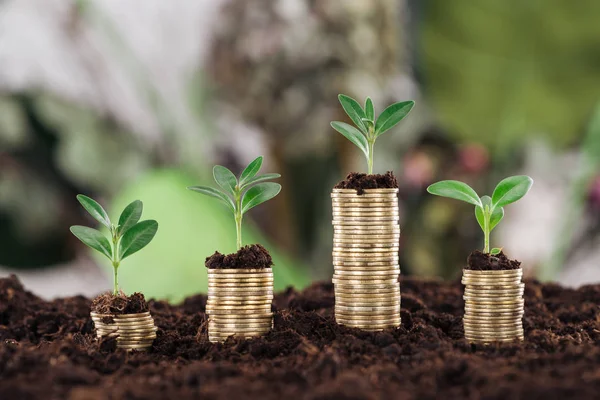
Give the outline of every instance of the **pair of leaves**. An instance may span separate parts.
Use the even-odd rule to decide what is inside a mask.
[[[281,185],[273,182],[263,182],[269,180],[279,178],[281,174],[269,173],[270,174],[257,175],[262,165],[263,157],[259,156],[249,164],[242,172],[238,180],[228,168],[218,165],[213,168],[213,175],[216,182],[223,190],[220,190],[205,186],[193,186],[188,189],[219,199],[235,214],[239,213],[244,214],[252,208],[273,198],[281,191]]]
[[[129,204],[123,211],[120,216],[118,226],[113,226],[106,212],[99,203],[88,197],[83,195],[78,195],[77,199],[90,214],[93,217],[109,229],[114,243],[119,243],[119,253],[115,258],[114,250],[109,240],[99,231],[95,229],[83,226],[72,226],[70,229],[73,234],[86,245],[100,252],[112,261],[118,262],[135,253],[149,244],[154,237],[158,229],[158,224],[155,220],[150,220],[139,222],[143,209],[143,203],[137,200]]]

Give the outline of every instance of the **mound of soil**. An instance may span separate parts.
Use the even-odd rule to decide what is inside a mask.
[[[468,258],[466,269],[473,270],[511,270],[520,268],[521,262],[516,260],[511,260],[502,252],[496,255],[492,255],[476,250],[471,253]]]
[[[340,189],[356,189],[358,194],[364,194],[364,189],[391,188],[398,188],[398,182],[392,171],[389,171],[384,174],[373,174],[357,173],[353,172],[348,175],[346,179],[336,184],[333,188]]]
[[[94,339],[89,313],[90,299],[75,297],[46,302],[25,291],[16,278],[0,280],[0,398],[4,400],[19,399],[187,399],[200,398],[223,399],[379,399],[383,398],[406,399],[541,399],[596,398],[600,390],[600,285],[585,286],[577,290],[527,280],[525,293],[526,313],[524,318],[525,342],[476,347],[463,339],[462,316],[463,312],[462,287],[458,282],[446,283],[402,278],[402,327],[372,334],[336,325],[332,316],[334,302],[332,285],[328,283],[315,284],[301,292],[290,289],[275,296],[275,328],[266,336],[248,341],[230,340],[224,344],[210,344],[206,336],[205,295],[192,296],[177,306],[150,300],[149,307],[159,328],[153,348],[147,353],[127,353],[112,346],[100,346]]]
[[[113,295],[112,291],[107,293],[104,293],[92,300],[91,307],[91,311],[101,314],[113,314],[115,315],[140,313],[148,311],[148,306],[143,294],[136,292],[129,296],[125,295],[122,291],[118,296]]]
[[[211,256],[206,258],[205,265],[208,269],[243,269],[247,268],[256,269],[270,268],[273,264],[271,256],[263,246],[259,244],[254,244],[243,247],[235,253],[227,255],[216,252]]]

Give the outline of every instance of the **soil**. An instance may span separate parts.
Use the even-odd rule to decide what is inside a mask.
[[[334,186],[337,189],[356,189],[358,194],[364,194],[364,189],[391,188],[398,188],[398,182],[392,171],[388,171],[386,174],[370,174],[352,172],[345,179]]]
[[[466,269],[473,270],[512,270],[520,268],[521,262],[516,260],[511,260],[502,252],[496,255],[493,255],[476,250],[471,253],[468,258]]]
[[[290,289],[275,296],[275,329],[264,337],[246,341],[229,339],[225,344],[210,344],[206,336],[205,295],[191,296],[178,306],[151,300],[149,306],[159,330],[153,348],[147,353],[127,353],[94,340],[92,322],[89,315],[90,300],[80,296],[45,302],[26,291],[15,277],[0,280],[0,398],[4,400],[19,399],[208,399],[401,399],[572,399],[597,398],[600,388],[600,285],[588,285],[577,290],[526,280],[524,325],[526,341],[491,346],[471,345],[463,338],[462,317],[463,312],[462,287],[458,281],[448,283],[402,278],[402,327],[377,333],[370,333],[337,325],[333,318],[333,286],[329,283],[317,283],[301,292]]]
[[[249,268],[256,269],[271,268],[273,264],[271,256],[263,246],[259,244],[254,244],[243,247],[235,253],[227,255],[216,252],[211,256],[207,258],[205,264],[208,269],[242,269]]]
[[[143,313],[148,311],[148,306],[143,294],[137,292],[127,297],[122,291],[117,297],[111,291],[100,295],[91,301],[91,311],[101,314],[111,314],[115,315]]]

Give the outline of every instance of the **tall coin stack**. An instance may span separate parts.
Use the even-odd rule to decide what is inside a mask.
[[[360,196],[355,189],[334,189],[332,194],[334,237],[333,257],[334,271],[333,279],[335,294],[335,318],[338,324],[374,331],[400,326],[400,287],[398,279],[400,271],[398,257],[400,231],[397,188],[388,189],[366,189]]]
[[[208,269],[208,298],[206,311],[209,316],[208,323],[208,333],[210,342],[223,342],[230,336],[249,338],[263,335],[272,328],[273,320],[272,306],[273,294],[273,273],[271,267],[262,269]]]
[[[487,343],[518,340],[524,340],[522,320],[524,312],[524,283],[522,283],[522,268],[507,270],[475,270],[463,269],[462,282],[465,286],[464,298],[465,302],[464,328],[466,340],[475,343]]]
[[[91,316],[96,329],[97,338],[110,337],[117,337],[117,347],[122,349],[131,350],[145,350],[152,346],[153,341],[156,337],[156,328],[152,317],[149,312],[130,314],[110,315],[104,314],[100,314],[92,312]],[[113,319],[113,323],[104,323],[103,320],[108,317]]]

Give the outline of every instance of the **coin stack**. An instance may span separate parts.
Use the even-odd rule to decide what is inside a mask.
[[[152,346],[153,341],[156,337],[156,329],[154,321],[149,312],[130,314],[113,315],[105,314],[100,314],[92,312],[91,316],[96,329],[97,338],[110,337],[117,337],[117,347],[128,350],[145,350]],[[107,324],[101,321],[106,317],[110,317],[115,322]]]
[[[398,250],[400,233],[397,188],[387,189],[366,189],[360,196],[355,189],[334,189],[332,194],[334,237],[333,259],[334,269],[333,279],[335,294],[335,319],[340,324],[372,331],[400,326],[400,296]]]
[[[487,343],[518,340],[524,340],[522,320],[524,312],[524,283],[522,283],[522,268],[507,270],[475,270],[463,269],[462,282],[465,286],[464,298],[465,302],[464,329],[466,339],[474,343]]]
[[[271,268],[264,268],[260,269],[208,269],[208,298],[206,311],[209,316],[208,323],[208,334],[210,342],[221,342],[232,336],[247,338],[260,336],[270,331],[273,324],[272,302],[273,298],[273,273]]]

